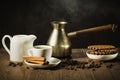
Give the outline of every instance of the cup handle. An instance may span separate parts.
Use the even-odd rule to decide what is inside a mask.
[[[6,45],[5,40],[7,37],[10,41],[11,44],[11,39],[13,38],[9,35],[5,35],[2,39],[2,44],[6,51],[10,54],[10,48],[9,50],[7,46]]]
[[[34,56],[32,54],[32,49],[29,49],[28,51],[28,55],[30,56]]]

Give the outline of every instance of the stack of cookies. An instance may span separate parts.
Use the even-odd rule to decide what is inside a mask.
[[[118,50],[115,46],[111,45],[91,45],[87,47],[89,50],[90,55],[91,54],[98,55],[102,55],[115,54]]]

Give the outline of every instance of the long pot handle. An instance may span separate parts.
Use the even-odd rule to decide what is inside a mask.
[[[117,25],[113,24],[107,24],[109,25],[105,25],[92,28],[80,30],[68,33],[67,35],[70,37],[73,37],[77,35],[77,34],[91,32],[95,32],[100,31],[107,30],[111,29],[114,33],[117,27]]]

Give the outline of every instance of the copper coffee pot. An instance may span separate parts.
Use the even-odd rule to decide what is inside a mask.
[[[52,46],[53,48],[53,56],[56,57],[66,57],[71,55],[71,43],[69,39],[69,37],[72,37],[77,35],[77,34],[89,32],[93,32],[107,30],[111,29],[113,32],[116,30],[117,26],[114,24],[110,24],[96,27],[87,29],[80,30],[72,32],[71,32],[67,34],[66,33],[64,28],[67,23],[66,21],[55,21],[51,22],[51,23],[53,27],[53,30],[48,40],[47,44]]]

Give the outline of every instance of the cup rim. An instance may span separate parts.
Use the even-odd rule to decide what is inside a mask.
[[[48,45],[37,45],[33,46],[34,49],[38,49],[38,50],[41,49],[41,50],[44,49],[52,49],[52,46]],[[41,48],[42,46],[44,48]],[[36,48],[37,46],[38,48]],[[40,48],[39,48],[39,47],[40,47]]]

